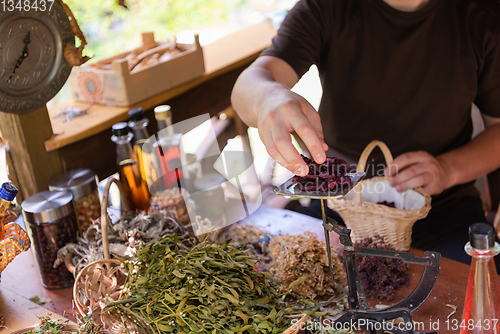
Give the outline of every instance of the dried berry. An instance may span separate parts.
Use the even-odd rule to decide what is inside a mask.
[[[381,201],[376,203],[382,205],[383,205],[393,208],[395,208],[395,202]]]
[[[402,260],[383,257],[367,256],[356,255],[356,259],[358,263],[358,267],[360,276],[365,293],[367,297],[381,299],[385,298],[389,301],[393,300],[395,289],[401,285],[410,283],[407,273],[408,267]],[[361,242],[356,242],[354,246],[388,250],[395,250],[392,245],[385,243],[382,237],[376,236],[373,238],[366,238]]]
[[[351,183],[351,178],[347,175],[345,175],[347,169],[345,160],[329,156],[323,164],[318,164],[303,155],[301,155],[306,164],[308,165],[309,171],[308,175],[304,176],[294,176],[292,181],[298,185],[299,190],[306,191],[319,191],[323,192],[335,190],[338,186]]]

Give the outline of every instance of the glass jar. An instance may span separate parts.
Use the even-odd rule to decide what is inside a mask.
[[[210,219],[211,227],[194,226],[196,236],[197,235],[209,232],[205,229],[217,229],[226,226],[226,200],[223,185],[226,180],[222,175],[215,173],[207,173],[200,178],[195,180],[194,183],[195,192],[191,194],[191,198],[194,204],[196,212],[196,216],[198,216],[202,219]]]
[[[201,162],[197,158],[195,154],[187,153],[185,155],[186,161],[183,166],[184,174],[184,180],[185,184],[183,185],[190,193],[195,191],[194,185],[194,181],[202,177],[202,169]]]
[[[83,234],[89,227],[92,223],[92,221],[100,218],[100,201],[98,191],[98,183],[96,174],[92,171],[88,169],[75,169],[58,175],[51,179],[49,183],[49,189],[56,191],[68,191],[72,193],[75,210],[79,231]]]
[[[165,218],[169,217],[173,218],[178,222],[184,227],[190,224],[190,220],[187,206],[186,201],[189,197],[185,189],[173,188],[157,192],[155,195],[150,198],[151,206],[148,213],[157,214],[162,214]]]
[[[71,287],[74,282],[73,275],[69,272],[65,266],[53,267],[59,249],[69,243],[76,243],[78,227],[72,201],[73,197],[71,193],[66,191],[44,191],[27,198],[22,204],[23,217],[25,222],[26,228],[31,241],[33,252],[37,261],[43,286],[49,289],[55,289]]]

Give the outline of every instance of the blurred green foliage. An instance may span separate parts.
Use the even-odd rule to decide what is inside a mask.
[[[160,41],[172,40],[181,30],[193,30],[200,26],[218,23],[226,21],[229,13],[232,8],[242,5],[245,0],[129,0],[125,2],[126,8],[119,5],[117,0],[66,0],[65,2],[72,10],[87,40],[88,44],[85,49],[85,54],[94,57],[91,62],[111,56],[138,47],[142,44],[141,32],[148,31],[155,31],[155,40]]]

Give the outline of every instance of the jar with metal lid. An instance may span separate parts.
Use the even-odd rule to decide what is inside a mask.
[[[95,173],[88,169],[75,169],[58,175],[51,179],[49,183],[49,189],[56,191],[67,191],[72,192],[78,226],[80,233],[84,233],[92,223],[92,220],[97,220],[100,216],[100,202],[99,198],[97,177]]]
[[[72,286],[74,281],[73,276],[64,266],[52,267],[57,256],[57,251],[68,243],[76,243],[78,228],[74,211],[73,201],[73,195],[67,191],[44,191],[27,198],[21,205],[26,228],[32,244],[32,248],[39,268],[43,286],[50,289],[66,288]]]

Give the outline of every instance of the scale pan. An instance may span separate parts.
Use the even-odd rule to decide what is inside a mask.
[[[344,196],[360,182],[365,176],[364,171],[359,173],[345,173],[351,178],[351,182],[338,187],[335,189],[324,192],[320,191],[310,191],[300,190],[297,183],[292,181],[293,177],[288,180],[279,186],[275,188],[275,193],[279,195],[286,196],[304,198],[325,199],[329,199],[340,198]]]

